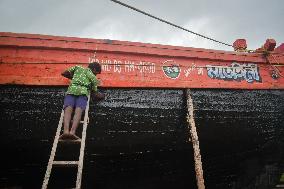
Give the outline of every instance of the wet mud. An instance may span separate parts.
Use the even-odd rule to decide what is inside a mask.
[[[186,119],[186,98],[184,90],[162,89],[100,89],[106,96],[106,100],[102,102],[91,102],[90,111],[90,123],[88,127],[83,180],[83,188],[101,188],[105,189],[126,188],[135,189],[150,188],[196,188],[192,144],[188,141],[189,135]],[[278,182],[284,166],[283,144],[284,128],[284,90],[278,90],[198,90],[191,90],[194,107],[195,120],[200,144],[206,188],[270,188]],[[0,137],[1,155],[0,188],[40,188],[42,183],[53,140],[60,115],[66,88],[56,87],[7,86],[0,86]],[[74,179],[75,170],[65,171],[60,170],[52,176],[59,180],[60,186],[64,188],[66,183]],[[62,153],[58,154],[58,158],[74,158],[79,147],[73,146],[62,146]],[[57,189],[58,183],[51,182],[51,186]]]

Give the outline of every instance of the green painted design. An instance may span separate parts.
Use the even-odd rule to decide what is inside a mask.
[[[172,65],[170,66],[163,66],[163,70],[165,75],[170,78],[173,79],[175,79],[179,77],[181,70],[179,66],[177,65]]]

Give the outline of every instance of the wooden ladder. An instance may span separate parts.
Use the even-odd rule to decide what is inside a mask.
[[[84,155],[85,147],[85,143],[87,127],[89,120],[88,114],[89,112],[89,107],[90,95],[88,95],[88,99],[84,117],[83,121],[80,121],[80,123],[83,123],[82,134],[81,140],[75,141],[73,142],[79,142],[81,143],[80,148],[79,160],[77,161],[55,161],[54,159],[56,154],[58,142],[65,142],[59,140],[60,133],[62,128],[64,115],[64,110],[62,110],[55,137],[54,140],[51,152],[46,171],[44,179],[42,186],[42,189],[47,189],[49,181],[49,179],[51,175],[52,168],[53,166],[68,167],[77,167],[77,170],[76,189],[80,189],[81,187],[82,176],[83,166]]]

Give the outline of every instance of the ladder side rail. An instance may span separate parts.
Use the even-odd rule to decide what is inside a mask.
[[[48,163],[48,164],[45,175],[42,187],[42,189],[47,189],[48,184],[52,168],[53,163],[55,156],[56,151],[59,138],[62,126],[64,114],[64,109],[62,109],[61,115],[58,125],[55,138],[54,139],[54,140],[50,156]]]
[[[80,189],[81,188],[82,174],[83,169],[84,153],[85,147],[86,135],[87,127],[89,120],[89,115],[88,117],[89,111],[90,95],[89,93],[88,98],[87,105],[85,111],[83,127],[82,134],[81,143],[79,159],[78,165],[78,169],[76,183],[76,189]]]

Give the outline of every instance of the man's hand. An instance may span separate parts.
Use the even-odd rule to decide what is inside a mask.
[[[105,99],[105,95],[104,94],[99,92],[95,92],[92,96],[95,101],[100,101]]]
[[[63,75],[61,76],[68,78],[68,79],[72,79],[73,78],[73,74],[67,70],[66,70],[60,74]]]

